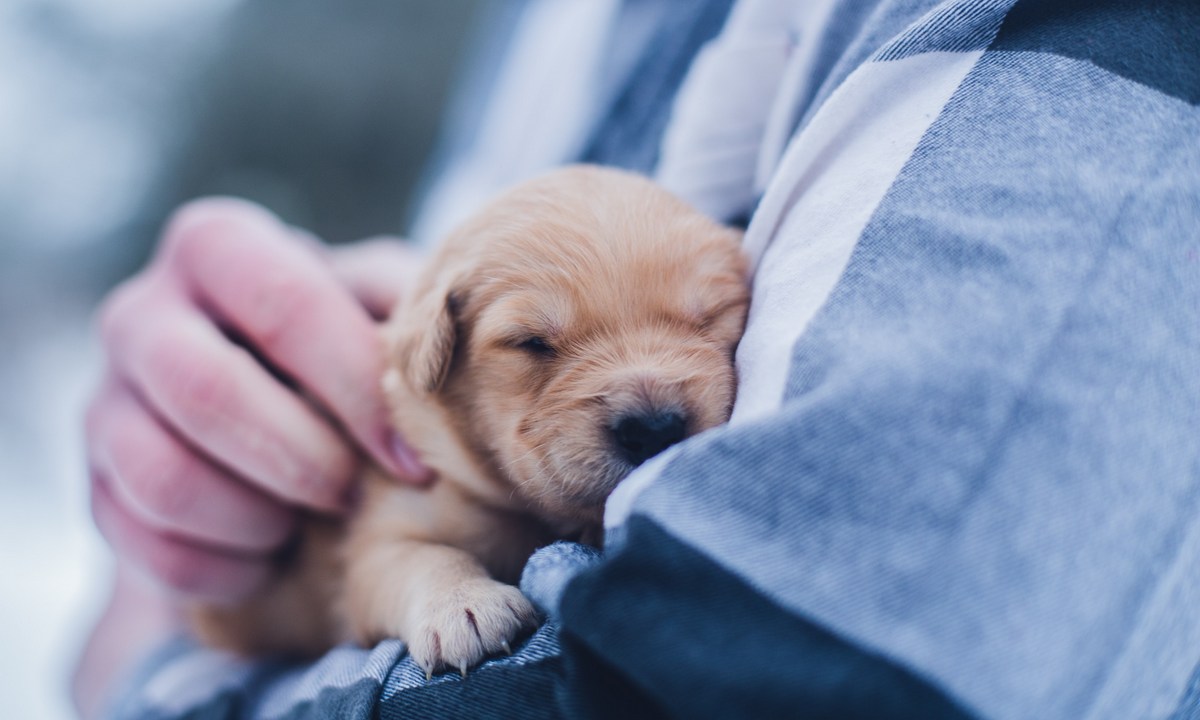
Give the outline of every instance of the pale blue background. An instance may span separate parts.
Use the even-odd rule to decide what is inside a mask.
[[[266,203],[289,220],[336,240],[403,230],[406,203],[433,139],[446,93],[478,1],[395,3],[388,0],[264,0],[243,4],[241,0],[4,0],[0,5],[0,690],[5,717],[29,719],[71,717],[66,694],[68,672],[105,589],[111,561],[90,522],[80,419],[101,362],[89,322],[94,306],[105,290],[141,263],[166,212],[183,198],[215,192],[245,195]]]

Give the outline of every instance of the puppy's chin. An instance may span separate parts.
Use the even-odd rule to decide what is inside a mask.
[[[512,484],[524,500],[537,508],[543,516],[566,522],[598,523],[602,520],[606,499],[619,483],[633,470],[634,466],[608,453],[597,453],[585,458],[573,453],[567,458],[548,456],[534,459],[528,456],[513,468]]]

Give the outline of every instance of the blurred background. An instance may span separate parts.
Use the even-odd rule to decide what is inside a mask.
[[[46,0],[0,0],[0,690],[6,718],[71,718],[66,691],[68,670],[105,593],[110,562],[88,516],[81,424],[84,406],[101,361],[89,319],[106,290],[143,264],[164,219],[179,202],[202,194],[234,194],[263,203],[286,219],[334,242],[403,231],[453,83],[481,11],[480,0]]]

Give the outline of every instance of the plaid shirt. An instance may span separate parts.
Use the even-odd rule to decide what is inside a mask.
[[[339,648],[309,667],[246,664],[180,642],[150,659],[117,704],[119,717],[638,717],[1186,718],[1200,715],[1200,25],[1196,0],[866,0],[795,3],[804,32],[778,75],[770,122],[754,130],[754,191],[737,203],[701,182],[682,190],[702,206],[716,197],[725,216],[752,211],[745,244],[756,265],[751,319],[739,353],[739,398],[732,423],[670,449],[628,478],[609,501],[605,555],[561,543],[534,555],[522,584],[550,618],[513,656],[489,661],[465,679],[447,673],[427,682],[396,641],[371,649]],[[736,69],[720,76],[721,37],[684,92],[740,87]],[[788,130],[773,157],[762,155],[782,125]],[[665,177],[681,157],[664,154]]]

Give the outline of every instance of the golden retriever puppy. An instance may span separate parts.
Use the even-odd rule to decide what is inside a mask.
[[[439,476],[430,488],[403,487],[369,470],[360,509],[345,526],[314,519],[308,523],[297,555],[269,591],[236,608],[202,607],[194,616],[197,633],[211,644],[248,653],[315,654],[346,638],[365,643],[398,636],[427,673],[448,666],[462,671],[501,650],[536,623],[535,610],[513,583],[533,550],[558,538],[599,539],[604,499],[633,468],[675,442],[726,421],[735,393],[733,354],[746,320],[748,293],[739,232],[718,225],[644,178],[619,171],[583,166],[556,171],[505,194],[448,237],[384,329],[390,364],[383,382],[396,425]]]

